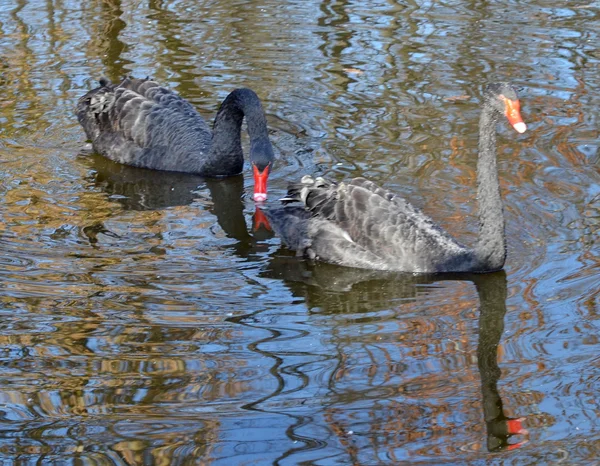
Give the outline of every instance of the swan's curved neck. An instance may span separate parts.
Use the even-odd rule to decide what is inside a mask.
[[[260,101],[254,92],[248,89],[236,89],[228,95],[221,105],[214,122],[212,141],[208,160],[210,165],[229,174],[240,173],[243,168],[243,152],[241,142],[241,131],[242,123],[245,116],[251,143],[255,139],[268,134],[266,119]]]
[[[479,217],[480,221],[479,236],[475,250],[478,263],[487,271],[502,269],[506,256],[505,230],[502,203],[498,178],[496,146],[496,126],[499,114],[485,105],[480,118],[479,131],[479,156],[477,166],[477,194],[479,206]]]

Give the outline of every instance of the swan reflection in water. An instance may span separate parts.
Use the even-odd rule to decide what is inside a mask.
[[[366,326],[373,315],[373,324],[385,328],[382,341],[370,340],[364,346],[390,345],[390,335],[394,333],[384,324],[395,319],[403,320],[402,315],[406,307],[419,296],[419,300],[439,283],[447,281],[466,281],[475,284],[479,302],[477,358],[481,386],[483,417],[487,433],[487,449],[491,452],[516,449],[527,443],[528,432],[523,426],[524,418],[512,418],[505,415],[502,399],[497,387],[501,374],[497,359],[498,346],[503,333],[506,310],[507,284],[505,271],[488,274],[456,274],[418,275],[391,273],[340,267],[320,262],[310,263],[299,259],[283,248],[272,258],[265,276],[283,280],[295,296],[303,297],[309,309],[318,309],[318,313],[333,321],[346,315],[350,324],[359,321]],[[337,370],[331,377],[328,385],[329,391],[336,393],[325,403],[343,418],[333,430],[337,432],[346,432],[359,421],[355,418],[344,418],[348,411],[353,411],[351,399],[372,400],[381,396],[371,394],[391,385],[388,381],[381,384],[356,380],[363,372],[345,384],[340,379],[353,368],[346,367]],[[423,424],[424,411],[413,413],[414,405],[400,402],[407,411],[390,409],[388,414],[371,413],[368,418],[373,421],[388,416],[385,427],[401,424],[406,431],[410,431],[412,427],[405,422],[407,417],[415,424]],[[422,343],[417,335],[406,335],[400,331],[398,342],[404,348],[419,353],[420,348],[411,348],[411,344],[421,347],[435,342]],[[378,366],[377,370],[393,371],[377,380],[390,381],[397,376],[390,362],[398,361],[398,356],[391,355],[389,360],[372,362]],[[406,394],[408,398],[416,396],[413,387],[407,390],[404,378],[399,387],[392,387],[391,394]],[[386,309],[399,309],[394,318],[386,317],[384,322],[374,315]],[[352,338],[351,330],[345,330],[349,335],[344,344],[360,343],[359,329]],[[357,351],[348,349],[344,354],[344,359],[358,359]],[[427,374],[418,374],[417,379],[425,378],[424,391],[432,389],[427,384]],[[440,359],[451,358],[451,354],[444,355],[437,353],[430,356]],[[353,386],[348,390],[343,389],[349,384],[361,384],[365,391]],[[417,401],[430,406],[427,399]],[[398,415],[404,420],[395,424]],[[440,396],[431,390],[432,398]],[[398,445],[394,440],[388,439],[391,444]],[[421,382],[417,381],[414,385],[418,387]],[[386,431],[376,435],[387,435]],[[432,384],[441,383],[439,379]],[[447,408],[441,407],[442,413]]]
[[[94,171],[90,181],[96,186],[109,195],[110,199],[120,204],[125,210],[138,211],[156,211],[178,206],[187,206],[199,200],[206,201],[207,210],[215,216],[218,224],[227,236],[238,241],[235,248],[241,256],[257,245],[257,240],[262,240],[272,235],[268,226],[261,228],[267,220],[257,207],[253,216],[254,234],[249,233],[244,212],[244,175],[233,176],[221,179],[207,178],[185,173],[151,170],[119,164],[98,155],[83,154]],[[84,228],[84,233],[93,243],[98,232],[111,235],[102,222],[97,222]],[[201,191],[208,187],[208,196]]]
[[[409,303],[439,282],[452,280],[472,282],[476,288],[480,306],[478,329],[477,359],[481,386],[483,417],[487,433],[487,449],[491,452],[518,448],[527,442],[528,433],[523,427],[521,418],[511,418],[505,415],[502,401],[497,386],[501,373],[497,360],[497,350],[503,332],[506,309],[507,283],[504,271],[487,274],[454,274],[416,275],[342,267],[324,263],[306,261],[284,248],[269,252],[264,239],[273,235],[261,224],[260,209],[254,220],[255,228],[249,234],[244,213],[243,180],[242,176],[219,180],[211,180],[184,174],[151,171],[122,166],[98,157],[94,159],[95,183],[128,210],[158,210],[174,206],[188,205],[199,199],[199,188],[208,187],[212,202],[207,202],[208,208],[228,237],[236,239],[237,243],[232,248],[239,257],[246,257],[260,250],[268,264],[261,273],[262,277],[283,281],[294,296],[301,297],[309,309],[319,308],[327,315],[363,314],[366,320],[375,313]],[[328,406],[344,405],[345,391],[336,390],[334,398],[328,401]],[[260,411],[262,405],[268,398],[247,405],[248,409]],[[239,325],[245,325],[245,315],[227,319]],[[307,446],[300,448],[310,448],[310,442],[305,435],[298,435]],[[338,382],[335,378],[328,381],[328,388],[335,387]],[[513,436],[520,436],[518,442],[509,443]],[[336,424],[333,415],[329,417],[331,424]],[[278,391],[271,396],[280,396]],[[334,432],[339,430],[331,425]]]

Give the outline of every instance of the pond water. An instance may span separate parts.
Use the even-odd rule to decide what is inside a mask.
[[[137,1],[13,0],[0,6],[0,464],[220,464],[225,465],[292,464],[600,464],[600,253],[599,54],[600,6],[596,1],[500,1],[286,0]],[[477,232],[475,185],[477,122],[482,85],[488,81],[508,80],[518,87],[528,132],[520,136],[504,124],[499,126],[499,168],[507,222],[508,254],[505,272],[482,275],[413,276],[362,271],[303,261],[285,249],[266,228],[253,228],[252,178],[247,174],[221,181],[124,167],[91,153],[74,115],[75,102],[103,76],[116,80],[128,74],[152,77],[186,97],[211,121],[222,99],[235,87],[252,87],[263,101],[278,160],[270,182],[270,204],[285,193],[287,183],[309,173],[341,179],[361,175],[401,194],[469,245]]]

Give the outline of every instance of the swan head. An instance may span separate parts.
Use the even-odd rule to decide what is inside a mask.
[[[268,178],[273,162],[275,158],[272,146],[268,139],[260,139],[251,142],[249,158],[253,168],[254,184],[254,191],[253,198],[255,202],[262,202],[267,200],[267,184]]]
[[[500,113],[506,116],[509,122],[517,132],[522,133],[526,131],[527,127],[522,118],[520,112],[520,103],[515,90],[509,83],[503,82],[489,84],[485,89],[484,94],[484,105],[488,106]]]

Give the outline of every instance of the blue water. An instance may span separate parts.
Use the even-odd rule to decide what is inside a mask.
[[[4,464],[363,464],[596,464],[600,455],[599,259],[600,189],[598,114],[600,10],[596,2],[514,1],[487,2],[289,1],[178,1],[42,2],[34,0],[0,5],[0,383],[0,461]],[[361,175],[403,195],[468,245],[477,232],[475,185],[478,106],[483,83],[505,79],[517,85],[528,130],[523,136],[500,124],[498,162],[507,223],[508,255],[505,272],[478,276],[416,276],[353,270],[300,260],[266,229],[255,229],[250,174],[221,181],[123,167],[91,153],[74,115],[75,102],[103,76],[116,80],[125,75],[151,76],[186,97],[210,120],[228,91],[241,86],[252,87],[262,99],[278,161],[270,181],[271,203],[284,194],[288,182],[310,173],[339,179]]]

